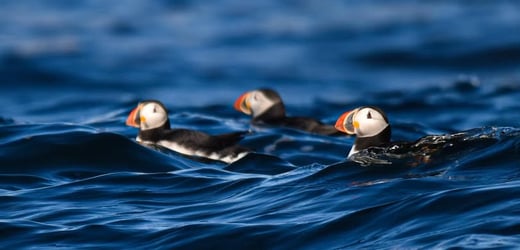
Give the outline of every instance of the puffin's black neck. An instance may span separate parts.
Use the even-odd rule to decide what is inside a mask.
[[[139,132],[138,136],[141,140],[146,141],[158,141],[161,139],[164,132],[165,131],[170,129],[170,123],[168,119],[163,125],[157,128],[145,130],[139,130]]]
[[[264,122],[280,120],[284,118],[285,118],[285,108],[283,103],[282,102],[278,102],[268,109],[263,113],[259,116],[253,117],[253,122]]]
[[[356,150],[361,150],[374,146],[382,146],[390,143],[391,137],[391,127],[389,124],[385,129],[378,134],[374,136],[368,137],[356,137],[356,139],[354,143],[356,148]]]

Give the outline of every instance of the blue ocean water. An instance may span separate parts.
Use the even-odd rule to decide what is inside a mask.
[[[0,245],[2,249],[261,249],[493,249],[516,249],[520,244],[520,33],[520,3],[506,0],[442,1],[375,0],[371,1],[244,1],[228,0],[206,1],[145,0],[119,1],[5,1],[0,2],[0,201]],[[283,96],[289,114],[315,117],[332,124],[342,112],[364,105],[376,105],[386,111],[393,128],[393,140],[414,141],[424,136],[462,133],[464,141],[450,145],[428,163],[414,164],[397,160],[389,165],[363,166],[345,159],[355,138],[319,136],[284,128],[250,126],[248,117],[233,110],[232,103],[243,92],[261,87],[275,88]],[[232,164],[187,158],[171,151],[145,147],[135,143],[136,129],[125,126],[125,118],[141,99],[159,99],[170,109],[171,126],[201,130],[212,134],[252,129],[242,143],[258,152]]]

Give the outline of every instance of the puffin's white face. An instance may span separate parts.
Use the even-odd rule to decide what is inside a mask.
[[[267,110],[274,105],[280,101],[278,100],[273,100],[267,97],[265,93],[259,90],[254,90],[246,93],[242,95],[236,100],[234,105],[235,109],[249,115],[258,116],[265,112]]]
[[[160,127],[166,123],[168,119],[168,115],[166,111],[163,106],[156,102],[145,102],[138,105],[131,113],[127,119],[126,124],[130,126],[137,127],[143,130],[152,129]]]
[[[374,136],[378,134],[384,130],[389,125],[387,120],[384,114],[380,110],[369,107],[361,107],[345,113],[338,119],[335,126],[338,130],[348,134],[354,134],[360,137],[369,137]]]
[[[141,127],[143,129],[151,129],[156,128],[162,126],[166,122],[168,118],[166,110],[160,105],[156,103],[152,102],[148,102],[150,103],[145,103],[142,107],[140,111]]]

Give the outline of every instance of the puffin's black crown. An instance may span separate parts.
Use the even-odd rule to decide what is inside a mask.
[[[261,91],[268,99],[275,101],[279,101],[282,102],[282,100],[280,96],[275,90],[268,88],[261,88],[257,90]]]
[[[154,103],[155,103],[160,106],[168,113],[168,110],[163,103],[157,100],[153,99],[147,99],[149,100],[144,100],[140,102],[141,104]]]

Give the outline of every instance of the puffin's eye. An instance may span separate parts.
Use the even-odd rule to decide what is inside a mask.
[[[153,113],[156,113],[156,107],[154,105],[153,109]]]
[[[372,119],[372,116],[370,112],[368,112],[367,117],[367,119]]]

